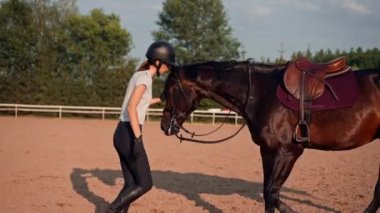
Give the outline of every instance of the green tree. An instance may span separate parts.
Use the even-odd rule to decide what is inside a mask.
[[[174,44],[176,50],[177,60],[180,63],[191,63],[212,60],[222,60],[239,59],[244,55],[244,51],[241,51],[242,46],[238,40],[232,36],[232,29],[228,24],[227,14],[221,1],[219,0],[195,0],[191,1],[171,0],[166,0],[163,4],[163,9],[159,16],[159,20],[156,22],[160,29],[152,33],[155,40],[165,40]]]
[[[0,102],[21,103],[49,104],[88,105],[119,106],[122,100],[128,78],[135,68],[137,59],[127,57],[132,45],[132,40],[129,32],[121,27],[119,17],[113,14],[108,15],[99,9],[95,9],[88,15],[79,14],[74,0],[0,0]]]
[[[34,71],[37,40],[37,35],[35,30],[33,27],[33,17],[32,8],[22,0],[8,0],[10,1],[1,2],[0,7],[0,69],[1,73],[0,92],[0,102],[7,102],[19,103],[24,102],[31,102],[31,97],[29,91],[33,90],[34,82]]]
[[[41,104],[56,104],[61,103],[61,91],[62,79],[59,74],[58,69],[60,62],[60,54],[59,48],[61,40],[60,38],[64,33],[63,25],[69,16],[78,12],[75,4],[75,0],[59,0],[55,1],[43,0],[29,0],[31,6],[33,11],[33,28],[36,29],[37,35],[36,55],[35,58],[36,64],[35,68],[36,76],[35,74],[36,81],[35,83],[37,87],[35,91],[31,91],[34,96],[34,102]]]
[[[43,0],[10,0],[1,2],[0,13],[0,35],[2,43],[0,50],[0,69],[2,73],[0,94],[2,102],[43,104],[56,103],[59,99],[59,95],[61,82],[57,72],[57,57],[59,36],[63,33],[62,24],[68,13],[77,12],[73,4],[75,0],[59,0],[55,1]]]
[[[61,46],[64,64],[64,70],[70,70],[70,76],[75,77],[68,80],[76,82],[75,84],[81,84],[88,91],[83,98],[83,103],[93,105],[99,105],[108,106],[116,99],[114,91],[122,88],[115,88],[114,84],[120,85],[118,81],[120,76],[120,70],[124,70],[125,75],[122,79],[126,82],[126,78],[127,74],[126,69],[134,68],[137,60],[126,57],[132,46],[132,41],[131,36],[127,30],[121,28],[119,17],[113,14],[107,16],[101,9],[93,9],[89,15],[84,16],[79,14],[75,14],[68,18],[65,28],[64,41]],[[124,91],[125,86],[121,89]]]

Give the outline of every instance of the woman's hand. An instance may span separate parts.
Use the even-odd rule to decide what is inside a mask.
[[[150,102],[150,105],[156,104],[161,102],[161,99],[159,98],[152,98]]]
[[[133,151],[132,155],[135,160],[140,156],[140,153],[142,149],[141,147],[143,146],[143,142],[142,135],[138,136],[140,137],[136,137],[134,138]]]

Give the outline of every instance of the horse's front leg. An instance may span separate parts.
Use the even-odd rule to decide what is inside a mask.
[[[377,183],[375,187],[373,200],[364,212],[367,213],[376,213],[380,206],[380,166],[379,168],[379,174]]]
[[[274,213],[276,208],[281,212],[294,212],[290,207],[280,200],[279,196],[280,190],[282,186],[288,177],[296,161],[303,151],[303,148],[296,146],[290,145],[290,148],[281,147],[275,150],[264,147],[261,147],[260,151],[262,158],[264,174],[264,191],[263,189],[265,204],[265,213]]]

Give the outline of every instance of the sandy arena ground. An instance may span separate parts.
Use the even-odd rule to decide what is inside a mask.
[[[117,121],[109,120],[30,117],[0,117],[0,212],[9,213],[23,212],[34,213],[50,213],[54,212],[80,213],[103,212],[104,208],[117,194],[121,188],[123,181],[117,156],[112,143],[112,138]],[[167,137],[160,131],[158,122],[147,122],[143,128],[144,142],[150,161],[155,187],[147,194],[133,203],[130,212],[179,212],[183,213],[204,212],[263,212],[262,185],[262,169],[258,146],[251,142],[248,130],[244,129],[239,135],[229,141],[220,144],[210,145],[194,144],[186,142],[180,144],[176,137]],[[290,177],[285,184],[281,193],[282,199],[299,212],[363,212],[372,198],[380,161],[379,155],[380,141],[376,141],[363,147],[351,151],[333,152],[306,150],[297,163]],[[193,125],[186,126],[200,133],[212,130],[216,126],[201,124]],[[231,125],[225,126],[214,139],[229,135],[239,127]]]

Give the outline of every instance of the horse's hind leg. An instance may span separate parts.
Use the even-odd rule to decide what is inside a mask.
[[[303,151],[303,148],[298,147],[295,145],[290,145],[292,149],[287,149],[283,147],[277,150],[271,150],[261,146],[260,152],[262,157],[264,173],[264,188],[265,212],[268,213],[274,213],[276,208],[281,212],[294,212],[290,207],[280,200],[279,195],[280,189],[288,177],[296,161]]]
[[[374,193],[374,197],[372,201],[365,211],[365,213],[376,213],[377,209],[380,207],[380,166],[379,169],[379,175],[377,183],[375,189]]]

